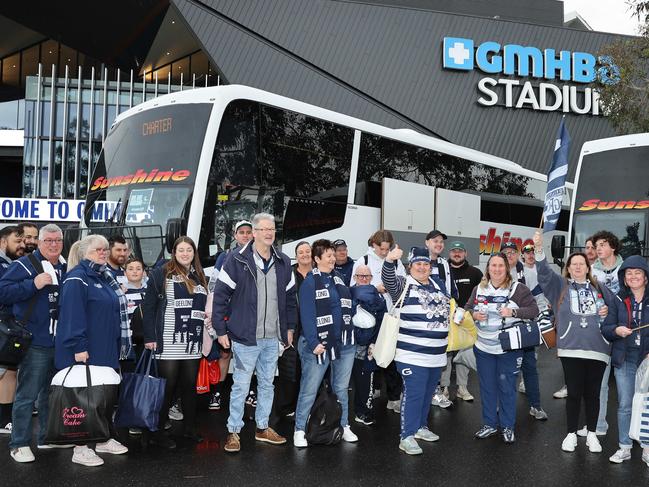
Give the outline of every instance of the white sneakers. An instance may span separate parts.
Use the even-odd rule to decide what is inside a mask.
[[[553,397],[557,399],[562,399],[567,397],[568,396],[567,385],[563,385],[560,389],[553,393]]]
[[[342,439],[346,442],[351,442],[349,443],[357,442],[359,437],[355,434],[354,434],[349,425],[348,425],[343,428],[343,434]]]
[[[474,400],[474,396],[469,392],[466,386],[460,385],[459,384],[457,391],[456,397],[464,401],[469,402],[473,401]]]
[[[587,432],[586,439],[586,445],[591,453],[598,453],[602,452],[602,447],[597,437],[596,433],[592,432]],[[563,451],[570,452],[574,452],[577,446],[577,442],[578,438],[576,433],[568,433],[562,443],[561,447]],[[620,452],[616,452],[616,453],[610,460],[616,463],[621,463],[625,458],[617,462],[613,458]],[[630,458],[630,451],[629,456]]]
[[[293,443],[295,447],[300,448],[304,448],[308,447],[308,443],[305,437],[305,432],[299,430],[294,432],[293,439]],[[342,439],[346,442],[353,443],[358,441],[358,435],[354,434],[349,425],[348,425],[343,428],[343,434]]]
[[[415,433],[414,438],[429,442],[434,442],[439,440],[439,436],[431,431],[426,427],[422,427]]]
[[[306,440],[304,431],[299,431],[299,430],[294,432],[293,441],[295,447],[300,448],[304,448],[308,446],[307,440]]]
[[[588,431],[587,426],[584,426],[584,427],[576,432],[577,435],[581,437],[587,437]],[[598,436],[605,436],[607,432],[597,431],[594,433]]]
[[[396,413],[400,413],[401,401],[401,400],[392,401],[388,400],[387,403],[387,409],[395,412]]]
[[[105,453],[117,455],[124,454],[128,452],[128,448],[116,440],[111,438],[107,442],[101,443],[96,443],[96,452],[101,453]]]
[[[602,447],[597,436],[595,432],[591,432],[589,431],[587,435],[586,441],[586,445],[588,446],[590,452],[594,453],[598,453],[602,452]]]
[[[95,451],[84,445],[85,446],[75,446],[74,451],[72,458],[72,462],[86,466],[100,466],[104,464],[104,460],[96,455]]]
[[[577,435],[574,433],[568,433],[564,440],[563,440],[561,448],[563,451],[570,452],[574,452],[576,448],[578,442]]]
[[[22,463],[27,463],[35,461],[35,457],[32,452],[29,446],[20,447],[15,449],[11,449],[10,452],[11,457],[17,462]]]
[[[631,459],[631,447],[626,448],[621,448],[616,451],[609,459],[610,462],[619,464]]]

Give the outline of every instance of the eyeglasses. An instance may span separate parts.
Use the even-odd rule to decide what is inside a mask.
[[[269,233],[275,232],[276,229],[274,228],[255,228],[255,230],[260,232]]]
[[[501,253],[507,256],[516,255],[517,253],[517,251],[513,250],[506,250]]]
[[[43,242],[47,245],[61,244],[63,241],[64,240],[60,238],[58,239],[44,239]]]
[[[358,278],[363,279],[367,279],[372,278],[372,275],[364,274],[355,274],[355,277]]]
[[[100,248],[93,248],[92,250],[96,251],[98,253],[103,253],[108,252],[109,249],[106,247],[102,247]]]

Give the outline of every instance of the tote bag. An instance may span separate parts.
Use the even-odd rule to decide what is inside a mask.
[[[406,285],[400,297],[389,312],[384,314],[383,318],[373,352],[373,356],[378,366],[385,368],[393,361],[395,356],[399,329],[400,327],[400,310],[410,285]]]
[[[148,349],[139,360],[134,373],[125,373],[120,390],[119,403],[115,419],[115,427],[134,427],[145,428],[151,431],[158,431],[159,413],[163,403],[166,379],[157,377],[157,369],[155,355]]]

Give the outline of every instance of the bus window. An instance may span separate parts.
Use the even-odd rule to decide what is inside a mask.
[[[620,211],[609,211],[586,214],[582,214],[575,218],[573,245],[577,247],[581,247],[585,246],[585,240],[600,230],[606,230],[611,232],[619,238],[621,244],[620,253],[624,259],[630,255],[641,254],[646,245],[645,241],[646,223],[646,212]]]
[[[380,185],[383,178],[392,178],[457,191],[469,190],[504,195],[522,196],[530,198],[535,197],[530,191],[530,178],[439,152],[368,133],[362,133],[357,180],[357,190],[355,194],[355,204],[366,206],[381,207],[381,196]]]
[[[232,247],[232,229],[238,220],[251,218],[255,213],[266,212],[275,215],[278,244],[288,242],[339,227],[344,221],[349,182],[353,139],[352,129],[301,114],[245,100],[237,100],[228,105],[222,118],[207,184],[208,189],[201,229],[201,257],[205,258],[217,250]]]

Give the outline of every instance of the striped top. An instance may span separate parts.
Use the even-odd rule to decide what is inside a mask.
[[[448,344],[448,334],[450,307],[450,297],[445,293],[443,283],[438,283],[435,278],[429,278],[429,284],[422,284],[415,280],[412,276],[404,277],[396,275],[394,264],[385,262],[381,272],[382,280],[393,301],[397,302],[406,285],[408,290],[400,311],[400,326],[397,341],[395,361],[407,364],[424,367],[445,367],[447,363],[446,351]]]
[[[155,357],[162,360],[191,360],[201,358],[202,354],[199,347],[195,347],[195,353],[188,353],[185,351],[187,345],[183,339],[177,336],[174,344],[174,338],[175,322],[176,318],[175,313],[175,298],[174,281],[171,279],[166,279],[166,290],[167,304],[164,315],[163,348],[163,353]],[[195,292],[206,292],[202,286],[198,285],[194,288]],[[191,305],[189,309],[191,313]]]
[[[511,287],[504,287],[495,288],[490,281],[486,287],[479,285],[474,289],[465,308],[472,313],[475,309],[475,300],[486,300],[488,307],[488,319],[484,322],[475,321],[478,334],[475,346],[481,351],[492,354],[501,354],[505,353],[502,348],[498,336],[502,329],[522,320],[534,319],[538,313],[538,307],[529,289],[522,283],[514,282]],[[517,318],[510,317],[505,318],[504,326],[500,311],[505,306],[511,309],[517,309]]]

